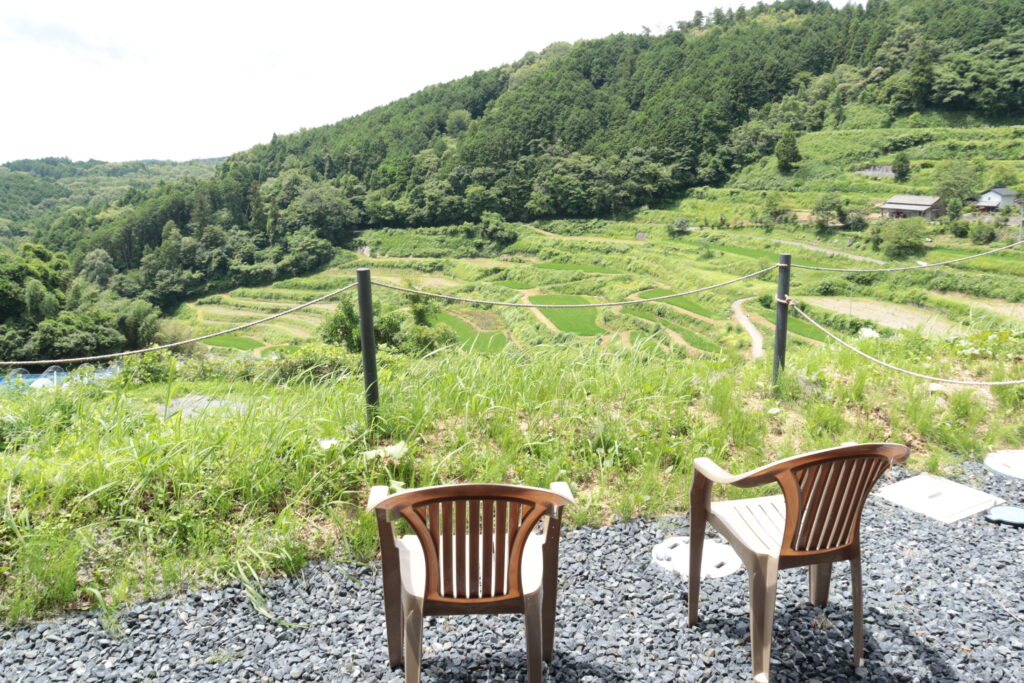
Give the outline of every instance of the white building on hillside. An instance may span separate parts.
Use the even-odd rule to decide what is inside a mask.
[[[987,212],[997,211],[1006,206],[1013,206],[1017,195],[1015,191],[1005,187],[993,187],[981,194],[977,202],[978,211]]]

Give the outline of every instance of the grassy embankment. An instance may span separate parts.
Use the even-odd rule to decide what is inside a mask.
[[[70,387],[60,391],[0,393],[0,447],[3,453],[4,522],[0,539],[0,608],[8,621],[37,617],[66,607],[115,604],[192,585],[297,570],[312,557],[366,560],[376,552],[372,520],[361,512],[369,485],[392,482],[413,486],[455,481],[510,481],[539,485],[558,479],[569,481],[579,498],[571,513],[572,524],[600,524],[616,518],[686,510],[691,458],[707,455],[736,472],[782,456],[846,441],[902,441],[914,447],[913,467],[940,470],[961,459],[981,457],[989,448],[1024,444],[1024,389],[930,391],[927,384],[885,372],[842,350],[804,345],[791,351],[785,384],[777,395],[767,387],[771,359],[750,362],[729,353],[695,361],[657,345],[608,349],[585,343],[560,343],[481,354],[452,348],[422,360],[384,356],[381,375],[383,402],[378,430],[365,431],[362,385],[354,358],[322,381],[300,371],[288,379],[271,375],[276,364],[227,361],[180,366],[168,375],[166,361],[154,360],[135,376],[157,381]],[[861,342],[866,349],[902,365],[946,376],[1005,377],[1024,356],[1024,336],[978,334],[962,340],[910,335]],[[154,404],[195,393],[230,403],[192,417],[165,416]],[[407,454],[394,458],[371,450],[401,440],[411,445]],[[325,450],[317,442],[327,437],[340,440]]]

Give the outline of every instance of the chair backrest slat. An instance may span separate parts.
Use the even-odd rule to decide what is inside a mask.
[[[398,513],[413,527],[423,549],[426,568],[425,599],[473,601],[519,598],[522,594],[522,560],[528,539],[542,517],[556,514],[558,508],[570,501],[553,491],[505,485],[454,485],[420,489],[390,496],[378,505],[378,509],[388,509]]]
[[[469,529],[468,533],[469,543],[469,558],[468,575],[469,583],[468,598],[480,598],[480,506],[480,500],[472,500],[468,502],[469,510]]]
[[[794,540],[799,545],[806,545],[813,521],[804,511],[807,506],[813,505],[812,501],[816,501],[820,499],[823,482],[823,467],[797,473],[800,484],[800,513],[798,517],[798,524]]]
[[[482,578],[482,584],[481,597],[492,597],[493,593],[494,535],[494,529],[495,501],[487,499],[482,502],[483,514],[483,525]]]
[[[512,501],[509,506],[507,550],[508,555],[511,556],[514,540],[519,530],[520,524],[521,505]],[[506,574],[504,578],[505,592],[512,583],[512,563],[506,559]]]
[[[865,459],[858,459],[850,462],[850,483],[841,493],[837,512],[832,521],[825,543],[829,548],[840,544],[844,538],[848,538],[850,534],[849,525],[855,513],[855,505],[865,481],[878,462]]]
[[[427,516],[429,520],[429,530],[434,549],[440,547],[440,531],[441,527],[440,514],[440,503],[435,503],[425,507],[427,512]]]
[[[495,531],[495,546],[494,573],[492,579],[493,589],[492,596],[505,595],[506,549],[506,540],[507,518],[509,505],[507,501],[496,501],[495,512],[496,516]]]
[[[455,515],[455,592],[453,597],[468,598],[466,565],[467,557],[466,547],[468,534],[466,512],[467,501],[463,500],[454,500]]]
[[[830,527],[830,523],[834,517],[838,506],[838,497],[846,482],[845,478],[847,466],[850,462],[839,461],[830,463],[822,493],[822,497],[817,509],[811,535],[813,539],[811,542],[815,550],[825,546],[825,538]]]
[[[443,525],[440,569],[441,587],[439,591],[442,596],[449,597],[454,597],[454,573],[453,568],[455,556],[454,547],[453,500],[446,500],[441,503]]]

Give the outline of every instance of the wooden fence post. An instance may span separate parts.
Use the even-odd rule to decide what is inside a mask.
[[[778,386],[779,376],[785,365],[786,348],[788,327],[789,306],[786,302],[789,296],[791,272],[791,254],[780,254],[778,266],[778,281],[775,307],[776,313],[772,381],[773,385]]]
[[[372,427],[379,405],[379,389],[376,358],[376,343],[374,331],[372,293],[371,274],[369,268],[358,268],[356,272],[360,326],[360,336],[368,425]]]

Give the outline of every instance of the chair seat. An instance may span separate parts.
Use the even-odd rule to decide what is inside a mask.
[[[732,542],[740,545],[759,555],[776,556],[780,555],[786,516],[786,507],[783,495],[713,502],[709,506],[708,521]]]
[[[424,597],[426,581],[426,571],[424,553],[418,537],[414,535],[406,535],[396,540],[396,544],[399,552],[400,570],[403,588],[407,594],[417,597]],[[540,589],[544,568],[543,557],[544,535],[531,532],[526,542],[522,558],[521,571],[524,595],[533,593]],[[484,545],[481,537],[477,547],[482,549]],[[465,547],[469,548],[468,539]],[[443,574],[441,580],[444,585]]]

